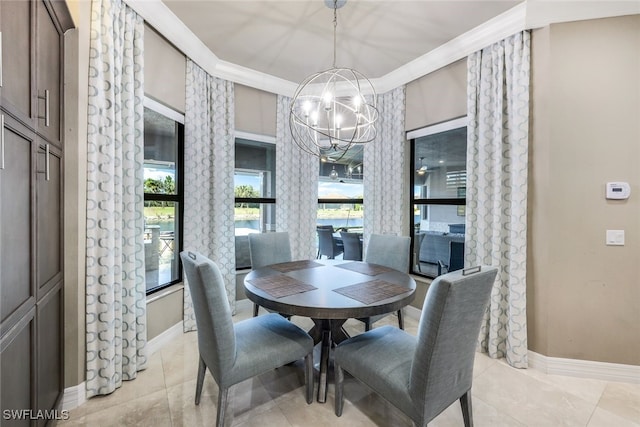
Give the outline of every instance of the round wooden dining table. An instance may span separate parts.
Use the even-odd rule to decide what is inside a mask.
[[[318,401],[323,404],[326,400],[330,351],[331,347],[350,337],[342,326],[350,318],[365,318],[382,314],[396,312],[414,300],[416,284],[412,277],[407,274],[379,265],[359,261],[321,260],[317,259],[288,262],[262,267],[248,273],[244,280],[245,291],[249,300],[269,310],[289,316],[303,316],[312,319],[314,326],[309,332],[315,343],[321,343],[321,359],[319,365],[319,373]]]

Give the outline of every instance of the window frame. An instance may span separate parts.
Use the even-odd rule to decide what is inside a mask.
[[[277,158],[278,154],[277,146],[275,137],[239,131],[235,131],[234,136],[234,151],[237,149],[237,140],[242,140],[273,145],[275,149],[274,153]],[[256,198],[248,197],[234,197],[234,209],[239,204],[243,203],[260,204],[260,205],[265,204],[276,205],[276,197],[260,197]],[[265,172],[261,170],[241,168],[236,168],[234,163],[234,178],[237,171],[254,171]],[[245,266],[241,267],[235,266],[236,271],[245,271],[251,269],[251,266],[247,267]],[[235,233],[235,217],[234,219],[234,235]],[[236,255],[238,249],[236,247]],[[275,180],[275,177],[270,178]]]
[[[160,201],[173,202],[178,204],[178,226],[175,232],[177,239],[174,239],[174,253],[177,259],[177,278],[145,291],[147,296],[164,290],[171,286],[183,282],[183,269],[179,254],[183,250],[184,186],[184,143],[185,135],[184,130],[185,116],[177,111],[146,96],[143,101],[144,108],[147,108],[177,123],[177,147],[176,170],[176,194],[144,193],[143,201]]]
[[[419,206],[442,205],[466,207],[466,189],[464,198],[415,198],[415,176],[414,172],[418,166],[416,159],[416,142],[419,138],[444,132],[468,126],[467,116],[457,118],[407,132],[406,137],[410,144],[409,181],[409,235],[411,238],[410,251],[411,255],[415,253],[415,235],[416,225],[414,221],[414,207]],[[415,264],[412,258],[410,274],[433,279],[437,277],[422,272],[415,269]],[[466,222],[466,211],[464,216]]]

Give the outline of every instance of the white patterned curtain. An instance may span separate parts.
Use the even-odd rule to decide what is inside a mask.
[[[319,159],[301,150],[293,140],[289,125],[289,115],[291,98],[277,95],[276,132],[276,227],[278,231],[285,231],[289,232],[293,260],[315,258],[317,248],[316,243],[316,227],[319,172]]]
[[[86,312],[86,383],[87,397],[111,393],[126,380],[134,379],[138,371],[146,367],[146,301],[144,256],[143,177],[144,150],[143,129],[143,20],[119,0],[93,0],[91,15],[87,148],[88,152],[87,179]]]
[[[406,158],[405,153],[406,146],[405,133],[405,85],[378,96],[377,105],[379,116],[376,126],[377,136],[375,140],[365,145],[363,158],[364,182],[364,235],[366,243],[370,234],[390,234],[401,235],[406,234],[405,222],[406,214],[405,198],[406,190],[404,179]]]
[[[232,311],[235,312],[236,295],[235,290],[234,186],[235,150],[234,127],[234,87],[232,82],[211,76],[191,60],[187,59],[184,158],[184,189],[183,245],[185,251],[198,251],[211,259],[218,265],[225,280],[226,291]],[[189,287],[184,287],[184,331],[196,330],[195,317]]]
[[[494,358],[505,357],[510,366],[527,368],[526,275],[528,139],[529,117],[530,35],[526,30],[471,55],[468,59],[468,124],[465,265],[489,264],[500,268],[491,297],[489,309],[484,319],[480,337],[480,348]]]

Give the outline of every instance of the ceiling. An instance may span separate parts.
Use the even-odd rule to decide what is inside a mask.
[[[333,8],[327,6],[323,0],[266,0],[258,1],[238,0],[230,1],[208,0],[162,0],[168,9],[220,60],[297,84],[313,73],[333,67]],[[483,0],[459,1],[407,0],[348,0],[345,5],[337,10],[336,66],[356,69],[370,79],[380,78],[398,69],[519,4],[522,0],[487,1]],[[339,163],[354,164],[362,163],[362,150],[351,150]],[[432,162],[432,156],[425,155],[425,161]]]
[[[293,82],[301,82],[307,75],[333,67],[333,8],[327,7],[323,0],[268,0],[256,1],[236,0],[232,1],[204,0],[163,0],[166,6],[221,60]],[[477,0],[473,1],[393,0],[349,0],[337,13],[337,35],[336,66],[356,69],[371,79],[382,77],[522,2],[513,0],[491,1]]]
[[[381,93],[420,77],[493,42],[523,29],[547,25],[551,23],[640,12],[640,2],[627,0],[590,1],[460,0],[347,0],[347,4],[337,10],[337,35],[336,66],[356,69],[372,80],[377,91]],[[308,76],[333,66],[333,13],[331,0],[124,0],[134,6],[159,31],[213,75],[270,92],[291,96],[296,86]],[[430,168],[439,167],[433,161],[440,156],[418,151],[415,158],[424,157]],[[343,159],[345,163],[359,163],[362,155],[354,152],[354,158]],[[450,154],[450,160],[462,160],[464,149]]]

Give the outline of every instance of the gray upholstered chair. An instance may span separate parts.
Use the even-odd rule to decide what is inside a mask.
[[[344,371],[348,372],[410,417],[417,426],[423,427],[458,399],[461,404],[465,426],[472,426],[471,391],[475,351],[482,318],[488,303],[497,272],[496,267],[484,267],[457,271],[437,277],[429,287],[422,311],[417,337],[390,326],[385,326],[348,339],[337,346],[334,353],[336,382],[335,403],[335,414],[341,416],[343,409],[343,391]]]
[[[249,243],[249,252],[252,270],[268,265],[292,261],[292,254],[290,244],[289,236],[288,232],[269,232],[267,233],[253,233],[248,235]],[[258,315],[259,305],[255,304],[253,314],[255,318]]]
[[[338,243],[334,238],[333,235],[335,231],[332,226],[317,226],[318,242],[318,250],[317,257],[318,259],[325,255],[329,259],[335,259],[335,257],[343,253],[344,249],[342,243]]]
[[[248,319],[234,325],[222,276],[216,264],[199,253],[183,252],[180,254],[191,294],[196,319],[199,355],[200,359],[196,385],[195,404],[199,405],[206,370],[208,367],[219,388],[216,426],[223,427],[229,388],[245,380],[298,360],[304,358],[305,362],[306,401],[311,404],[313,396],[313,339],[302,329],[275,313]]]
[[[353,233],[341,231],[340,234],[342,239],[344,251],[343,256],[343,260],[351,260],[362,261],[362,243],[360,239],[361,235],[358,233]]]
[[[365,253],[364,261],[370,263],[381,265],[406,273],[409,273],[410,253],[410,237],[406,236],[385,235],[371,234]],[[386,315],[373,316],[375,317],[359,319],[365,323],[365,331],[369,331],[372,324]],[[401,309],[397,311],[399,329],[404,329],[403,314]]]

